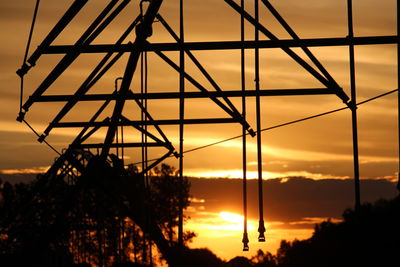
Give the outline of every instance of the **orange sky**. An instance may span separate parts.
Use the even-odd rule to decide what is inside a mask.
[[[347,110],[338,113],[298,124],[277,129],[263,133],[263,161],[264,177],[304,176],[317,179],[326,178],[352,178],[352,173],[351,113]],[[21,65],[34,5],[23,0],[8,1],[0,0],[0,29],[3,40],[0,44],[0,79],[1,83],[0,114],[0,170],[39,169],[49,166],[57,155],[43,145],[36,142],[36,137],[24,126],[15,121],[18,112],[19,80],[15,72]],[[393,178],[397,171],[397,96],[393,94],[359,107],[360,174],[364,178]],[[271,0],[271,2],[301,38],[345,37],[347,33],[346,16],[346,1],[329,0],[319,1]],[[185,29],[185,41],[216,41],[239,40],[239,17],[224,1],[208,0],[186,0]],[[356,47],[356,61],[358,100],[360,101],[397,88],[396,47],[392,45]],[[262,97],[262,124],[263,128],[342,107],[342,102],[335,95],[324,96],[292,97]],[[186,154],[184,173],[191,176],[236,177],[241,176],[241,140],[237,139],[213,147]],[[261,89],[322,87],[321,85],[279,49],[261,50]],[[396,33],[395,1],[365,0],[354,2],[354,18],[355,36],[392,35]],[[240,90],[240,51],[195,51],[194,54],[224,90]],[[185,127],[185,149],[190,149],[241,134],[240,125],[190,125]],[[348,51],[346,47],[325,48],[310,49],[349,95]],[[82,55],[60,78],[48,91],[49,94],[62,93],[73,93],[101,56],[97,55]],[[153,92],[178,91],[178,75],[155,55],[149,52],[149,89]],[[32,45],[31,52],[40,42],[72,2],[42,0]],[[72,44],[107,1],[90,1],[87,5],[55,43],[60,44]],[[42,56],[36,65],[25,78],[25,101],[59,60],[60,56]],[[59,104],[34,104],[27,114],[27,120],[41,133],[63,105]],[[190,118],[219,117],[226,115],[209,100],[187,100],[185,115]],[[137,15],[138,1],[132,1],[132,5],[94,43],[114,42],[132,17]],[[149,111],[157,119],[178,118],[178,100],[149,102]],[[113,92],[115,78],[121,76],[126,63],[126,56],[89,93]],[[77,131],[54,129],[47,140],[59,150],[67,146]],[[165,0],[160,13],[177,32],[178,0]],[[99,105],[86,103],[79,105],[66,117],[67,121],[87,119]],[[280,38],[289,38],[263,7],[261,13],[261,22]],[[254,88],[253,51],[246,51],[246,85],[250,91]],[[256,140],[249,137],[248,156],[249,177],[255,177],[256,165]],[[173,41],[159,23],[155,23],[150,43]],[[174,145],[178,148],[178,126],[162,127]],[[255,129],[255,113],[254,98],[248,100],[248,121]],[[187,71],[211,90],[209,85],[187,59]],[[135,150],[126,154],[127,163],[140,161],[140,156]],[[251,40],[253,36],[253,28],[246,24],[246,39]],[[216,220],[228,220],[220,215],[221,210],[209,215]],[[164,151],[151,149],[150,157],[157,157]],[[92,139],[100,143],[104,138],[101,132]],[[132,115],[137,109],[129,103],[126,108]],[[177,159],[167,159],[167,164],[178,166]],[[132,85],[133,91],[137,90],[138,80],[137,76]],[[232,99],[234,103],[240,111],[240,99]],[[167,53],[178,63],[177,53]],[[194,91],[193,86],[187,84],[187,91]]]

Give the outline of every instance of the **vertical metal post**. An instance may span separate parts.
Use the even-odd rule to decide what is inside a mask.
[[[399,18],[400,12],[400,0],[397,0],[397,76],[398,74],[397,81],[397,85],[398,93],[397,91],[398,101],[398,179],[397,188],[400,192],[400,88],[400,44],[399,42],[400,38],[399,34],[400,30],[400,16]]]
[[[265,240],[265,235],[264,237],[265,229],[263,217],[263,189],[262,166],[262,153],[261,130],[261,108],[260,93],[259,60],[259,50],[258,46],[255,50],[255,79],[256,101],[256,116],[257,138],[257,151],[258,173],[258,186],[259,208],[259,225],[258,230],[259,234],[258,241],[263,243]],[[256,26],[259,22],[259,0],[255,0],[255,14]],[[259,31],[257,27],[255,27],[255,42],[259,42]]]
[[[247,230],[247,154],[246,148],[247,144],[246,139],[246,129],[245,124],[242,124],[242,161],[243,179],[243,183],[242,187],[243,191],[243,211],[244,219],[242,244],[243,242],[243,251],[248,251],[249,249],[248,243],[249,243],[248,235]],[[246,91],[245,66],[245,51],[243,47],[241,50],[241,89],[243,93],[242,98],[242,114],[243,120],[246,120],[246,97],[244,93]],[[245,39],[244,24],[244,18],[242,13],[241,16],[240,24],[241,34],[241,40],[243,43]],[[244,11],[244,0],[241,0],[241,7]]]
[[[145,135],[145,162],[146,170],[148,170],[145,174],[147,182],[147,186],[149,186],[149,169],[148,146],[148,134],[147,136],[148,128],[149,126],[146,124],[144,125]],[[146,51],[145,53],[145,92],[146,96],[148,92],[148,56]],[[146,98],[145,101],[145,111],[146,109],[145,120],[147,122],[149,119],[147,109],[148,105],[147,104],[148,100]]]
[[[140,57],[140,82],[140,89],[141,87],[140,93],[143,94],[144,94],[144,56],[143,51]],[[142,144],[141,151],[141,155],[142,165],[141,163],[142,172],[147,169],[146,163],[145,152],[145,134],[143,131],[141,134],[141,141],[143,145]],[[143,109],[141,111],[141,121],[144,121],[146,115]],[[141,99],[141,103],[144,108],[145,108],[145,106],[144,99]]]
[[[148,190],[149,177],[148,176],[148,161],[147,138],[146,134],[147,130],[147,125],[145,124],[142,126],[144,130],[141,135],[142,149],[141,147],[142,153],[142,170],[144,177],[144,179],[146,190]],[[140,55],[140,64],[141,62],[140,69],[141,77],[140,81],[141,89],[141,94],[147,94],[147,51],[142,51]],[[143,122],[147,121],[147,99],[145,98],[140,101],[143,108],[141,110],[141,121]],[[142,25],[144,20],[143,7],[144,1],[140,1],[140,11],[141,23]],[[147,217],[146,220],[150,220]]]
[[[144,94],[147,95],[148,91],[148,62],[147,52],[145,51],[143,52],[144,56]],[[148,141],[147,130],[148,126],[146,123],[144,126],[144,133],[145,131],[144,138],[144,142],[145,162],[145,169],[148,170],[148,147],[147,145]],[[144,99],[144,121],[148,121],[147,111],[147,99],[148,98]],[[146,186],[149,186],[149,174],[147,170],[145,173],[146,182]]]
[[[124,159],[124,145],[121,148],[121,155],[122,165],[125,166]],[[121,143],[124,144],[124,128],[123,127],[125,126],[121,125]]]
[[[115,132],[116,142],[115,142],[117,145],[115,148],[117,158],[119,158],[119,146],[118,148],[119,140],[119,129],[120,128],[116,127]]]
[[[357,114],[357,106],[356,91],[355,68],[355,63],[354,46],[353,39],[354,35],[353,30],[353,21],[352,0],[347,0],[348,22],[348,37],[350,41],[349,48],[350,77],[351,97],[350,107],[352,116],[352,126],[353,148],[353,155],[354,171],[355,193],[355,209],[358,210],[361,204],[360,195],[359,165],[358,137]]]
[[[184,45],[184,35],[183,12],[183,0],[180,0],[180,8],[179,12],[180,20],[180,45],[179,58],[180,62],[179,85],[180,96],[179,99],[179,121],[180,119],[179,128],[179,141],[180,139],[179,148],[179,175],[180,183],[183,184],[183,158],[184,126],[184,109],[185,105],[184,96],[185,86],[184,75],[185,61],[183,43]],[[183,248],[183,200],[180,195],[179,204],[179,216],[178,221],[179,219],[178,228],[178,244],[179,248]]]
[[[115,130],[116,141],[117,145],[119,143],[119,137],[118,128],[117,126]],[[118,79],[120,78],[116,78],[115,81],[115,86],[114,93],[117,94],[118,92]],[[119,150],[118,146],[116,146],[116,154],[119,159]]]

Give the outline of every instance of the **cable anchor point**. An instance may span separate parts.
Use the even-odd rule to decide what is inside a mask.
[[[23,122],[25,117],[26,112],[25,112],[21,110],[18,115],[16,119],[18,122]]]
[[[47,136],[47,134],[42,134],[38,139],[37,141],[41,143],[44,141]]]
[[[248,131],[251,137],[255,137],[256,136],[256,132],[251,128],[249,128]]]
[[[358,109],[358,108],[357,104],[355,100],[351,100],[349,101],[348,101],[347,105],[349,108],[349,109],[354,111],[354,110]]]
[[[23,78],[27,73],[33,66],[32,64],[30,65],[26,64],[28,63],[23,63],[23,64],[20,69],[17,70],[16,73],[20,78]]]

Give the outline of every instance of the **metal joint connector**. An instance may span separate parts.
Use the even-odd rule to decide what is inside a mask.
[[[24,120],[25,115],[26,113],[24,111],[20,111],[17,118],[15,119],[19,122],[23,122]]]
[[[348,102],[347,105],[349,108],[350,109],[354,111],[355,110],[358,108],[357,103],[353,100],[352,100]]]
[[[249,128],[248,131],[251,137],[255,137],[256,136],[256,132],[251,128]]]
[[[27,73],[32,67],[32,65],[29,65],[25,63],[21,66],[21,68],[16,71],[17,75],[22,78],[23,78],[23,76],[27,74]]]
[[[37,141],[41,143],[44,141],[47,136],[47,134],[42,134],[38,139]]]

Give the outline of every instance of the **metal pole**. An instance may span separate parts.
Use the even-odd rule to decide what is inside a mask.
[[[398,166],[398,179],[397,188],[400,192],[400,88],[400,45],[399,41],[400,21],[399,13],[400,15],[400,0],[397,0],[397,71],[398,73],[397,82],[398,95],[397,93],[398,99],[398,148],[398,154],[399,152],[398,161],[399,159]]]
[[[258,186],[259,208],[259,225],[258,230],[259,234],[258,241],[263,243],[265,240],[265,235],[264,237],[265,229],[263,217],[263,189],[262,166],[262,154],[261,131],[261,108],[260,97],[259,90],[260,92],[259,73],[259,48],[255,48],[255,79],[256,101],[256,124],[257,130],[257,151],[258,173]],[[256,24],[260,23],[259,22],[259,0],[255,0],[255,16]],[[259,29],[255,26],[255,42],[259,41]]]
[[[361,204],[360,195],[359,167],[359,162],[358,139],[357,114],[357,107],[356,90],[355,69],[355,65],[354,44],[352,40],[354,36],[353,29],[353,19],[352,4],[352,0],[347,0],[348,20],[348,37],[350,41],[349,44],[349,50],[350,72],[351,100],[350,105],[352,117],[352,127],[353,149],[354,177],[355,187],[355,209],[358,210]]]
[[[115,149],[117,158],[119,158],[119,145],[120,147],[119,142],[119,134],[118,130],[119,130],[117,126],[115,130],[116,142],[115,141],[116,145]]]
[[[144,53],[141,53],[140,58],[140,86],[141,94],[144,94]],[[141,148],[141,155],[142,165],[141,163],[142,173],[146,168],[146,163],[145,165],[146,160],[145,155],[145,146],[144,144]],[[143,122],[146,115],[144,111],[145,107],[144,99],[142,99],[141,102],[143,109],[141,109],[141,121]],[[143,145],[145,142],[145,133],[144,130],[141,134],[141,141]]]
[[[144,94],[148,94],[148,61],[147,52],[145,51],[143,52],[144,56]],[[144,146],[145,158],[145,163],[146,171],[148,168],[148,145],[147,147],[148,141],[148,136],[146,133],[144,136],[144,140],[145,148]],[[145,173],[146,183],[146,185],[149,186],[149,174],[147,170]],[[145,100],[144,101],[144,110],[147,111],[147,106],[148,108],[147,102],[149,101]],[[144,121],[147,122],[148,120],[147,112],[144,112]],[[144,132],[147,133],[148,127],[147,123],[144,126]]]
[[[243,179],[243,183],[242,187],[243,191],[243,216],[244,214],[243,236],[242,240],[243,246],[243,251],[248,251],[249,249],[248,243],[249,243],[248,235],[247,230],[247,161],[246,144],[247,146],[246,139],[246,128],[244,124],[242,124],[242,159]],[[245,51],[243,47],[241,50],[241,88],[242,92],[246,92],[245,77]],[[246,97],[244,93],[242,96],[242,115],[244,122],[246,119]],[[241,14],[240,26],[241,32],[241,40],[243,43],[245,39],[244,26],[244,18]],[[244,9],[244,0],[241,0],[241,8]]]
[[[184,113],[185,103],[184,99],[185,83],[184,77],[185,59],[183,44],[184,42],[184,35],[183,12],[183,0],[180,0],[180,40],[181,48],[179,54],[180,58],[179,87],[180,94],[179,103],[179,121],[180,119],[179,128],[179,137],[180,141],[179,146],[179,173],[180,185],[183,185],[183,154],[184,148],[183,144],[184,140]],[[178,245],[181,250],[183,247],[183,200],[181,195],[179,201],[179,216],[178,221],[179,219],[178,226]]]

